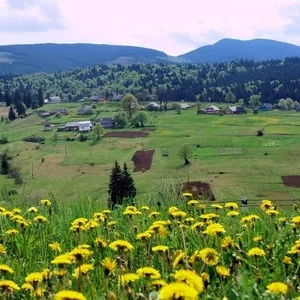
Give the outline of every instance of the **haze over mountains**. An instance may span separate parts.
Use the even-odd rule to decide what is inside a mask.
[[[51,73],[75,68],[92,66],[98,64],[107,64],[118,63],[122,64],[135,63],[211,63],[231,61],[241,59],[245,59],[259,61],[270,59],[281,59],[287,57],[300,57],[300,47],[292,44],[272,40],[260,39],[245,41],[230,39],[224,39],[212,45],[204,46],[177,57],[170,56],[161,51],[140,47],[90,44],[43,44],[21,45],[0,46],[0,74],[28,74],[38,72],[42,72]]]

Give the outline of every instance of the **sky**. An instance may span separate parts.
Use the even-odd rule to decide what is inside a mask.
[[[266,38],[278,40],[300,45],[300,0],[179,0],[59,0],[0,0],[0,44],[61,43],[85,43],[129,45],[151,48],[163,51],[170,55],[177,55],[182,54],[204,45],[212,44],[223,38],[235,38],[245,40],[256,38]]]

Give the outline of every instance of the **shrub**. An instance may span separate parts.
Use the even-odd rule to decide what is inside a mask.
[[[259,129],[261,130],[257,130],[257,136],[263,136],[264,135],[263,130]]]
[[[41,136],[32,135],[30,136],[25,137],[24,136],[23,141],[28,142],[39,143],[43,144],[45,141],[45,137]]]
[[[87,140],[87,136],[86,136],[82,134],[80,134],[78,138],[80,142],[83,142]]]
[[[9,170],[8,175],[7,173],[8,178],[14,179],[16,185],[21,185],[23,183],[23,179],[21,174],[19,170],[15,167],[11,167]]]
[[[7,144],[8,142],[8,138],[2,135],[2,137],[0,139],[0,144]]]

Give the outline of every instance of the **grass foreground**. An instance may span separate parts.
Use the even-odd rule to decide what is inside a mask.
[[[196,200],[190,200],[187,194],[187,199],[176,203],[176,206],[133,206],[121,207],[113,211],[107,210],[99,211],[91,201],[82,202],[76,206],[68,207],[43,199],[38,206],[27,208],[0,207],[1,242],[0,247],[0,299],[54,299],[59,300],[112,299],[158,299],[162,300],[227,299],[300,299],[300,283],[299,278],[300,258],[300,216],[296,204],[289,210],[280,210],[269,200],[263,200],[259,208],[240,208],[236,202],[229,202],[222,206],[218,204],[205,205]]]

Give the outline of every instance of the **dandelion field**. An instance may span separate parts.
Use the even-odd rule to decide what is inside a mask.
[[[257,209],[250,208],[243,210],[234,202],[229,202],[222,206],[217,204],[202,204],[198,201],[187,199],[171,207],[159,206],[133,206],[121,207],[113,211],[107,210],[98,211],[91,202],[79,204],[72,207],[59,206],[48,200],[43,200],[35,207],[21,209],[12,207],[8,204],[0,209],[1,240],[0,245],[0,299],[54,299],[59,300],[112,299],[181,299],[300,299],[300,236],[300,215],[296,205],[287,210],[282,210],[265,199]]]

